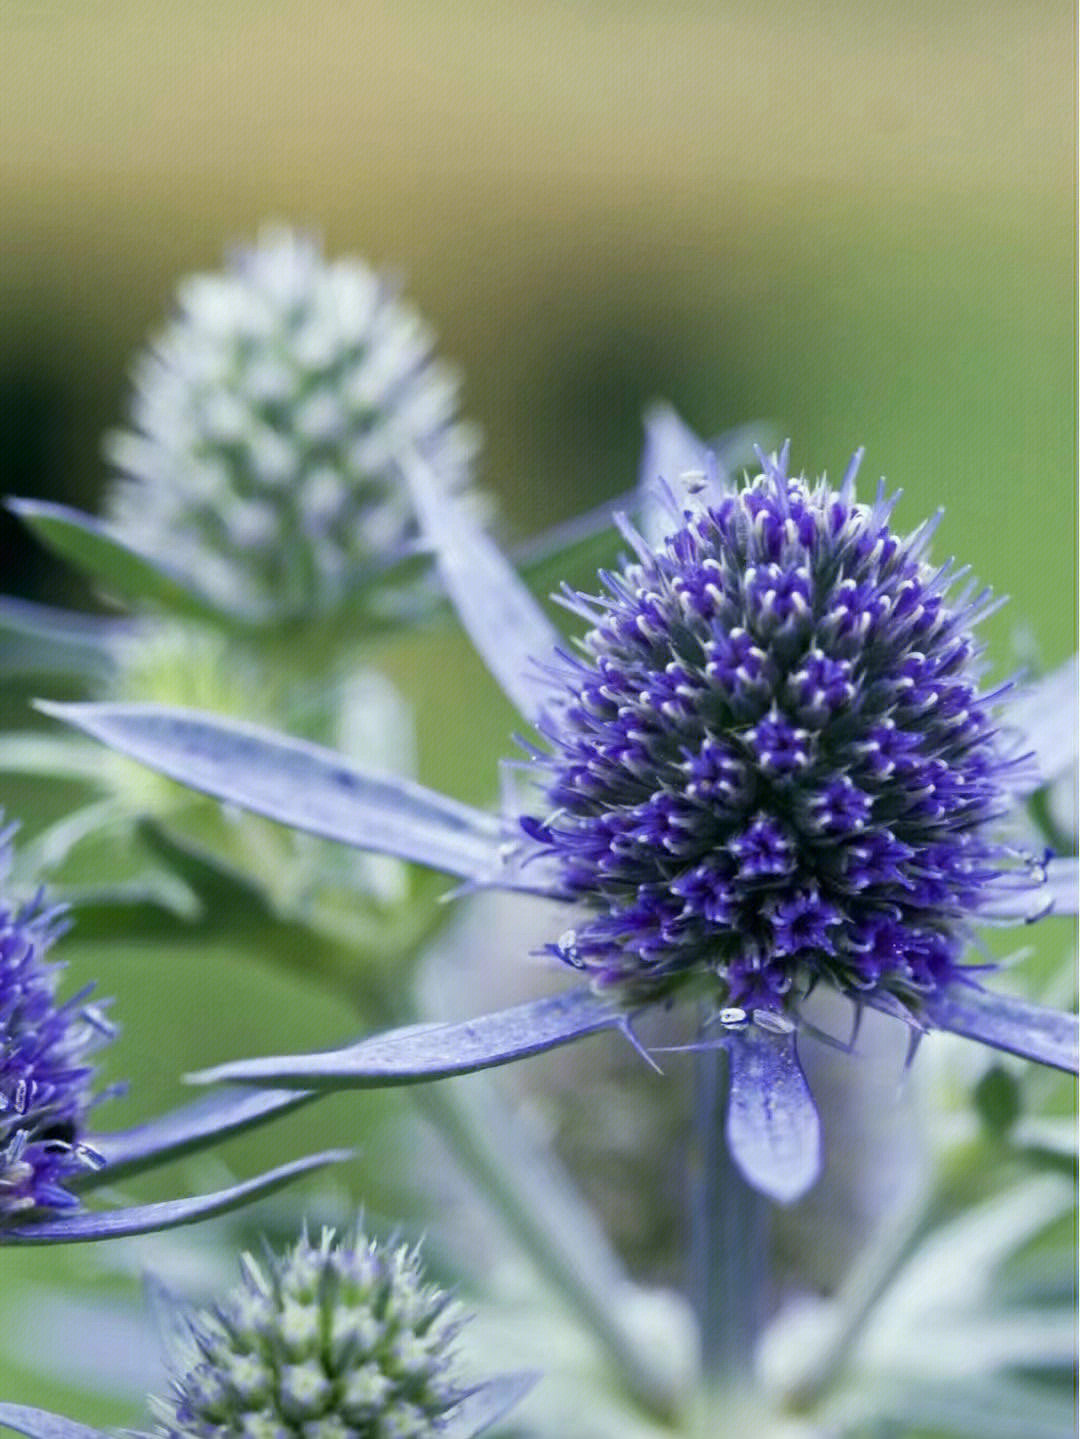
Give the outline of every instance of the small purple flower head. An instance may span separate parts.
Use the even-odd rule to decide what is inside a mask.
[[[98,1007],[89,1003],[89,988],[58,1004],[56,990],[62,966],[45,962],[46,954],[63,927],[62,910],[45,904],[40,894],[28,903],[14,905],[0,894],[0,1232],[9,1223],[69,1213],[79,1208],[79,1201],[65,1186],[96,1163],[96,1156],[81,1142],[86,1116],[98,1097],[90,1093],[93,1071],[89,1057],[112,1037],[113,1030]],[[12,826],[0,833],[0,884],[5,883],[10,866]]]
[[[961,572],[926,561],[933,520],[906,537],[890,529],[891,498],[860,505],[854,497],[855,460],[840,488],[787,475],[786,451],[744,485],[678,514],[678,528],[655,549],[624,524],[637,558],[617,573],[601,575],[606,592],[598,598],[566,597],[592,623],[576,657],[563,656],[563,687],[539,723],[551,751],[536,757],[552,813],[526,827],[550,849],[567,893],[588,911],[561,955],[590,974],[596,986],[636,1004],[693,987],[720,1008],[790,1012],[816,983],[825,980],[849,996],[886,995],[913,1011],[956,978],[972,920],[1002,887],[1027,878],[995,833],[1014,761],[994,724],[992,695],[981,693],[974,624],[990,610],[989,593],[954,592]]]

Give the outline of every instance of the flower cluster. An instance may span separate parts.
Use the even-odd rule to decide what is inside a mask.
[[[165,560],[223,610],[274,620],[324,612],[365,579],[407,553],[416,525],[396,464],[405,450],[423,454],[453,493],[467,488],[476,441],[471,429],[457,419],[457,378],[432,356],[432,336],[416,312],[397,297],[395,285],[355,259],[327,262],[313,238],[271,227],[253,247],[238,250],[224,274],[191,276],[180,288],[180,311],[136,365],[133,429],[112,435],[108,454],[123,475],[107,500],[116,528],[136,549]]]
[[[1006,806],[1006,784],[1018,767],[993,723],[994,695],[980,692],[973,624],[991,608],[988,593],[949,598],[959,572],[926,560],[933,521],[904,537],[889,528],[892,499],[856,503],[853,466],[839,489],[789,476],[782,456],[741,489],[679,516],[679,528],[654,550],[627,526],[638,560],[605,577],[606,595],[567,599],[591,624],[578,656],[564,659],[562,690],[539,723],[552,753],[535,756],[553,813],[522,824],[556,858],[567,891],[590,915],[552,950],[630,1001],[655,998],[695,980],[721,1008],[783,1012],[821,979],[852,995],[883,990],[912,1005],[956,979],[968,923],[1003,887],[1026,878],[992,830]]]
[[[453,1341],[463,1321],[458,1307],[443,1290],[424,1281],[415,1249],[383,1249],[359,1233],[337,1242],[333,1230],[325,1230],[316,1245],[305,1235],[280,1258],[271,1255],[264,1266],[247,1253],[241,1262],[242,1282],[225,1299],[190,1319],[188,1342],[172,1380],[170,1397],[151,1403],[161,1433],[171,1439],[215,1439],[222,1434],[352,1435],[359,1439],[415,1439],[440,1432],[442,1420],[467,1394],[453,1375]]]
[[[100,1096],[93,1096],[91,1055],[112,1037],[113,1031],[100,1006],[90,1002],[88,987],[61,1004],[55,997],[62,967],[45,959],[63,925],[62,908],[47,905],[40,894],[28,903],[13,904],[0,894],[0,1229],[11,1222],[77,1210],[80,1200],[67,1189],[70,1180],[101,1161],[82,1140],[86,1115]],[[0,885],[6,880],[10,866],[12,827],[0,831]]]

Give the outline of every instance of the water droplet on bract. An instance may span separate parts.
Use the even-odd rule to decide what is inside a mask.
[[[575,929],[571,928],[563,932],[557,941],[557,947],[560,952],[568,956],[573,956],[577,948],[577,935]]]
[[[737,1007],[727,1007],[720,1011],[718,1017],[720,1024],[726,1028],[742,1028],[748,1023],[748,1014],[744,1009]]]
[[[791,1034],[795,1028],[795,1023],[785,1015],[773,1010],[755,1009],[752,1016],[754,1024],[767,1032],[779,1035]]]

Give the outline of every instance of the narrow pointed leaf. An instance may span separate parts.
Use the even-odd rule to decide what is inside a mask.
[[[425,539],[433,551],[440,579],[453,603],[462,624],[487,667],[509,699],[528,720],[536,721],[551,690],[551,682],[539,667],[552,661],[561,637],[523,582],[482,526],[473,519],[460,500],[443,489],[420,455],[414,453],[403,466]]]
[[[414,1025],[377,1034],[345,1049],[303,1055],[270,1057],[226,1063],[188,1077],[195,1083],[235,1081],[260,1085],[326,1089],[375,1087],[422,1082],[501,1065],[547,1050],[603,1029],[626,1027],[626,1015],[584,987],[463,1022]]]
[[[304,741],[194,710],[142,704],[38,704],[43,711],[76,726],[108,746],[187,786],[295,828],[366,850],[389,854],[479,882],[492,880],[500,870],[500,827],[497,818],[411,782],[361,770],[336,752]]]
[[[486,1382],[473,1391],[454,1409],[439,1432],[446,1439],[473,1439],[503,1418],[533,1387],[539,1377],[537,1373],[520,1372],[503,1375]]]
[[[29,1439],[112,1439],[108,1433],[41,1409],[23,1405],[0,1402],[0,1426],[25,1435]]]
[[[675,487],[681,476],[690,471],[701,473],[706,481],[706,501],[714,504],[731,488],[733,472],[755,463],[755,447],[770,448],[776,443],[775,427],[762,421],[748,422],[707,440],[700,439],[668,402],[660,401],[649,406],[644,415],[645,441],[639,471],[639,498],[646,501],[660,479]],[[643,521],[647,532],[650,528],[646,515]]]
[[[115,662],[115,647],[119,637],[132,633],[131,621],[111,617],[81,614],[9,596],[0,596],[0,654],[4,671],[82,679],[99,679],[111,670]]]
[[[194,1223],[244,1205],[283,1186],[312,1170],[353,1157],[350,1150],[331,1150],[280,1166],[255,1178],[207,1195],[105,1211],[83,1211],[64,1217],[0,1229],[0,1244],[34,1245],[50,1243],[87,1242],[159,1231]]]
[[[1078,1051],[1080,1047],[1080,1023],[1075,1015],[1044,1007],[1006,994],[994,993],[971,986],[954,985],[943,995],[926,1006],[926,1016],[936,1026],[1018,1056],[1073,1073],[1078,1072]]]
[[[730,1043],[730,1091],[726,1133],[730,1154],[750,1185],[781,1203],[790,1203],[804,1194],[817,1179],[821,1165],[821,1140],[818,1114],[796,1053],[795,1034],[772,1034],[752,1025],[732,1036]]]
[[[145,1169],[208,1147],[311,1102],[317,1095],[300,1090],[236,1089],[218,1091],[145,1123],[118,1132],[85,1135],[84,1143],[105,1161],[103,1167],[86,1170],[72,1185],[82,1192],[126,1178]]]
[[[85,783],[100,788],[107,784],[108,776],[103,772],[102,757],[98,748],[75,736],[15,730],[0,735],[0,771],[15,774],[23,774]]]
[[[980,1375],[965,1381],[950,1381],[923,1374],[914,1383],[908,1375],[888,1386],[879,1383],[868,1404],[881,1432],[881,1425],[892,1426],[884,1432],[947,1434],[954,1439],[1060,1439],[1075,1432],[1075,1415],[1071,1385],[1063,1384],[1056,1388],[1001,1373],[992,1376]],[[876,1432],[871,1426],[862,1432]]]
[[[1078,658],[1075,654],[1056,670],[1038,680],[1007,708],[1005,718],[1022,732],[1021,750],[1034,750],[1037,783],[1051,782],[1077,763],[1080,732],[1077,720]]]
[[[1052,913],[1074,915],[1078,912],[1078,881],[1080,881],[1080,867],[1076,856],[1051,859],[1046,865],[1047,879],[1047,887],[1052,897]]]
[[[64,863],[78,846],[122,820],[122,810],[114,799],[104,799],[74,810],[36,834],[21,850],[16,871],[34,877],[38,883]]]
[[[533,593],[546,594],[561,587],[564,582],[593,585],[598,571],[615,563],[622,543],[613,519],[615,512],[634,512],[637,502],[637,492],[629,491],[570,519],[555,525],[513,548],[511,556],[515,571],[525,579]]]
[[[219,610],[208,597],[202,596],[186,577],[172,570],[158,559],[135,550],[99,519],[63,505],[46,501],[16,499],[8,501],[8,507],[44,542],[55,552],[101,584],[108,593],[122,600],[135,603],[156,603],[171,612],[198,618],[219,619]]]

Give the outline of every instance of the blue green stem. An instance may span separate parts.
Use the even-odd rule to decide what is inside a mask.
[[[730,1159],[724,1132],[729,1062],[723,1049],[708,1048],[695,1055],[694,1110],[695,1155],[691,1178],[691,1299],[700,1324],[702,1370],[707,1385],[713,1392],[743,1390],[752,1384],[754,1346],[767,1315],[770,1278],[769,1245],[771,1222],[769,1202],[746,1183]]]

